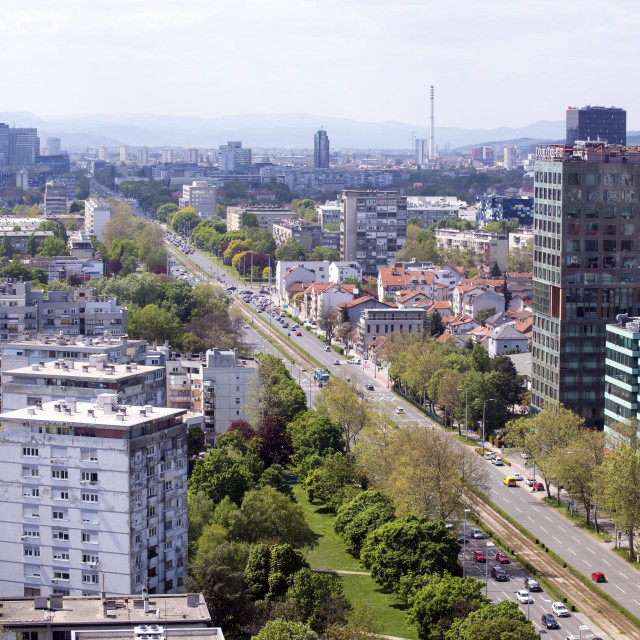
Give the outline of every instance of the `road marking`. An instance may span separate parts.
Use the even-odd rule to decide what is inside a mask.
[[[594,550],[589,547],[586,548],[591,552],[591,553],[595,555],[596,553]]]
[[[562,544],[562,541],[557,538],[558,537],[553,536],[554,540],[555,540],[559,543]]]
[[[609,566],[612,566],[609,562],[604,559],[602,559],[603,562]]]
[[[572,548],[568,547],[568,550],[574,554],[575,555],[577,555],[575,551]]]
[[[514,509],[518,511],[520,513],[522,513],[521,509],[516,506],[514,506]]]
[[[577,542],[580,543],[580,540],[578,539],[574,536],[571,537]]]
[[[528,516],[527,516],[529,520],[531,520],[532,522],[536,522],[535,521],[532,517]]]
[[[627,579],[627,576],[620,571],[617,572],[625,579]]]
[[[565,529],[560,526],[557,527],[564,533],[567,533]]]
[[[548,531],[541,526],[540,529],[546,533],[548,534]]]
[[[552,602],[552,600],[544,598],[545,597],[540,596],[543,601],[548,602],[546,603]]]
[[[618,588],[622,593],[625,593],[623,589],[617,585],[615,585],[617,589]]]
[[[634,599],[633,600],[636,604],[640,605],[640,601],[639,603],[638,600]]]
[[[553,520],[547,515],[545,515],[545,517],[549,522],[553,522]]]
[[[504,498],[504,502],[507,502],[505,503],[510,504],[510,501],[508,499]]]

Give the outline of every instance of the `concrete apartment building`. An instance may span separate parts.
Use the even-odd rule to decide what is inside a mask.
[[[559,401],[594,425],[601,426],[605,421],[603,384],[606,368],[606,326],[624,312],[636,318],[640,314],[638,291],[638,221],[640,217],[637,190],[640,180],[640,148],[612,146],[601,142],[584,142],[574,146],[554,145],[538,145],[535,169],[535,208],[534,223],[532,381],[531,405],[533,410],[541,409],[547,400]]]
[[[316,247],[322,245],[322,230],[319,224],[310,223],[302,220],[296,220],[292,221],[283,221],[272,224],[272,234],[277,246],[281,246],[291,239],[299,242],[306,252],[310,252]]]
[[[370,344],[378,337],[397,334],[422,335],[425,329],[426,317],[426,309],[416,308],[382,308],[378,309],[368,308],[361,315],[358,326],[358,349],[361,354],[368,354]]]
[[[32,236],[38,245],[47,238],[55,234],[51,231],[37,231],[25,230],[15,231],[2,229],[0,232],[0,243],[6,237],[10,247],[10,255],[19,254],[22,256],[26,255],[27,249],[27,244]]]
[[[227,206],[227,226],[229,231],[240,230],[242,226],[242,219],[245,212],[254,214],[256,216],[260,230],[265,231],[273,232],[273,225],[285,221],[294,221],[298,219],[298,215],[290,209],[276,205],[264,205],[260,206]]]
[[[230,141],[225,145],[220,145],[218,153],[220,172],[236,172],[247,171],[251,168],[252,156],[252,152],[250,148],[242,148],[242,141]]]
[[[216,627],[210,627],[211,618],[202,594],[156,594],[150,595],[146,589],[143,593],[115,595],[106,591],[82,596],[71,596],[30,594],[33,598],[0,598],[0,607],[3,612],[3,625],[9,634],[18,634],[31,640],[141,640],[165,640],[169,637],[182,640],[224,640],[221,629]]]
[[[355,279],[362,280],[362,269],[357,261],[338,261],[336,262],[332,262],[329,267],[329,282],[341,283],[346,279],[357,278]]]
[[[100,240],[103,238],[102,233],[103,229],[106,224],[114,216],[114,210],[108,200],[101,198],[90,197],[85,202],[85,229],[89,234],[94,235]]]
[[[317,205],[316,210],[318,214],[318,222],[324,229],[328,224],[339,228],[340,222],[341,204],[336,201],[326,201],[324,205]]]
[[[202,412],[202,372],[203,358],[199,355],[189,356],[185,354],[178,354],[169,352],[166,357],[167,407],[184,409],[188,411],[198,413]]]
[[[91,355],[86,361],[76,361],[70,358],[51,361],[42,361],[23,367],[12,369],[4,369],[2,373],[2,411],[21,409],[30,406],[41,406],[52,401],[72,399],[80,403],[91,403],[101,393],[115,393],[121,404],[136,406],[149,405],[162,408],[167,405],[166,372],[165,366],[148,366],[136,363],[124,364],[109,362],[107,354]]]
[[[363,274],[377,276],[379,268],[396,259],[396,253],[404,244],[406,237],[407,202],[405,197],[394,191],[359,191],[345,190],[342,194],[341,203],[340,234],[341,261],[358,261],[363,269]]]
[[[67,188],[65,183],[55,181],[46,183],[44,199],[44,211],[45,217],[59,217],[67,214]]]
[[[146,145],[138,149],[137,158],[139,165],[144,166],[149,165],[149,149]]]
[[[533,223],[533,214],[534,198],[520,196],[512,197],[492,193],[478,197],[476,205],[476,221],[481,227],[490,222],[499,222],[503,220],[518,220],[519,226],[526,227],[531,227]]]
[[[490,268],[495,261],[502,270],[506,269],[508,250],[508,238],[506,234],[500,233],[491,233],[479,231],[451,229],[436,229],[435,233],[437,245],[439,250],[467,252],[471,252],[478,263]]]
[[[10,341],[23,339],[26,332],[61,335],[84,335],[92,337],[105,335],[116,336],[127,335],[127,308],[116,305],[116,299],[98,295],[95,289],[89,287],[56,291],[50,291],[46,299],[42,290],[32,290],[32,282],[20,282],[6,281],[0,283],[0,341]]]
[[[201,365],[200,378],[202,382],[205,441],[210,444],[214,444],[216,436],[226,431],[234,420],[247,420],[247,401],[250,396],[251,387],[257,371],[257,364],[255,360],[239,356],[237,350],[222,350],[214,349],[206,351],[205,362]]]
[[[52,595],[75,596],[99,593],[102,587],[114,594],[140,593],[145,585],[150,592],[172,593],[182,589],[187,563],[187,432],[182,420],[183,410],[160,408],[119,406],[116,394],[105,393],[98,396],[96,404],[59,401],[0,414],[0,461],[3,471],[0,505],[3,515],[0,525],[0,538],[5,552],[0,563],[0,594],[4,597],[24,595]]]
[[[314,167],[319,168],[328,168],[330,163],[330,142],[326,131],[321,128],[314,136]]]
[[[466,207],[466,203],[458,200],[456,197],[438,197],[430,198],[426,196],[407,196],[407,220],[413,217],[420,217],[422,225],[425,228],[440,221],[458,217],[460,209]]]
[[[169,164],[173,163],[174,159],[174,153],[173,149],[167,148],[166,148],[162,150],[161,155],[161,162],[164,164]]]
[[[204,219],[215,217],[216,213],[217,199],[217,191],[215,186],[211,186],[207,181],[201,180],[196,180],[190,185],[183,185],[183,194],[179,201],[180,209],[189,206],[193,207],[200,216]]]
[[[292,284],[296,282],[306,283],[317,282],[324,283],[329,282],[329,277],[330,261],[278,261],[276,265],[275,284],[277,288],[280,301],[286,300],[287,296],[287,288]]]

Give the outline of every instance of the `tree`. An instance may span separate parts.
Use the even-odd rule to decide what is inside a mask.
[[[420,640],[443,640],[446,633],[457,619],[464,619],[471,613],[490,603],[482,594],[483,584],[474,577],[459,578],[446,573],[441,576],[430,576],[426,584],[414,595],[410,599],[411,607],[409,618],[417,627]]]
[[[398,520],[386,523],[368,536],[361,550],[361,563],[370,571],[373,578],[386,589],[393,591],[399,583],[401,576],[411,573],[415,575],[432,574],[455,573],[457,569],[459,546],[453,533],[447,529],[444,522],[432,522],[424,518],[411,515]]]
[[[182,209],[171,215],[170,222],[171,226],[176,233],[183,234],[187,234],[194,230],[202,221],[200,216],[193,207],[189,206]]]
[[[170,217],[178,211],[179,207],[175,203],[171,202],[167,202],[156,209],[155,216],[158,220],[164,221],[168,221]]]
[[[62,240],[66,243],[68,238],[66,228],[62,222],[58,220],[43,220],[39,225],[36,230],[39,231],[50,231],[54,233],[54,237],[58,238]]]
[[[443,334],[445,330],[445,326],[440,313],[436,310],[435,310],[428,314],[428,323],[430,335],[434,337],[437,337]]]
[[[273,488],[290,498],[293,498],[293,493],[291,487],[287,482],[284,467],[279,464],[271,464],[262,474],[259,481],[259,487],[263,487],[268,486]]]
[[[529,239],[524,247],[510,250],[507,257],[507,271],[510,273],[532,273],[533,253],[533,240]]]
[[[343,534],[349,523],[353,521],[355,517],[362,513],[372,506],[380,504],[387,505],[392,505],[391,498],[381,491],[376,489],[371,489],[359,493],[355,498],[341,506],[336,515],[333,525],[334,531],[339,535]]]
[[[268,545],[261,543],[251,545],[249,556],[244,571],[244,581],[246,586],[252,594],[258,600],[262,600],[266,597],[269,587],[268,582],[270,570],[270,551]]]
[[[230,432],[237,431],[241,436],[244,441],[247,442],[256,436],[256,432],[250,424],[249,422],[242,420],[237,420],[232,422],[227,431]]]
[[[367,404],[362,393],[354,384],[338,378],[332,378],[323,386],[321,396],[319,400],[319,406],[325,410],[329,417],[341,425],[346,451],[349,452],[357,437],[364,427],[367,419]]]
[[[252,636],[251,640],[318,640],[318,636],[308,625],[301,622],[291,622],[281,618],[267,622],[257,635]]]
[[[296,548],[312,547],[316,545],[315,535],[307,523],[301,507],[293,502],[283,494],[270,487],[264,487],[258,490],[248,491],[242,501],[242,505],[230,528],[229,535],[231,539],[252,543],[257,542],[263,542],[273,544],[280,544],[287,543]]]
[[[356,477],[356,468],[354,459],[350,456],[346,456],[338,453],[324,457],[320,467],[309,472],[304,483],[305,490],[310,501],[318,500],[327,504],[345,487],[353,484]]]
[[[119,259],[113,259],[108,261],[107,265],[107,269],[108,273],[117,276],[122,271],[123,265]]]
[[[213,515],[213,502],[204,492],[192,493],[188,498],[188,537],[191,555],[195,553],[197,540],[199,539],[205,526],[211,523]]]
[[[300,570],[309,568],[309,565],[304,555],[299,551],[288,544],[272,546],[270,550],[270,569],[268,579],[268,592],[267,597],[271,599],[283,596],[292,585],[295,576]]]
[[[284,244],[277,248],[275,255],[276,260],[281,261],[295,261],[304,259],[305,255],[305,250],[299,242],[293,238],[289,238]]]
[[[309,260],[316,261],[323,261],[325,260],[330,262],[339,261],[340,259],[340,253],[336,248],[332,247],[320,246],[316,246],[312,251],[309,256]]]
[[[346,526],[342,537],[346,544],[348,551],[357,557],[359,557],[362,545],[369,534],[377,529],[384,524],[395,519],[395,510],[392,504],[380,502],[372,505],[363,511],[357,514]]]
[[[246,211],[242,213],[242,218],[241,227],[242,229],[253,228],[259,228],[259,224],[257,216],[253,213]]]
[[[495,307],[488,307],[479,310],[476,314],[475,318],[476,322],[480,323],[484,327],[486,323],[486,320],[497,313]]]
[[[504,299],[504,312],[508,311],[512,300],[513,296],[508,286],[507,273],[504,274],[504,279],[502,287],[502,292]]]
[[[129,321],[128,325],[129,335],[133,338],[139,338],[144,339],[150,342],[156,342],[163,343],[168,340],[170,344],[177,345],[184,331],[180,321],[170,313],[158,307],[154,304],[149,304],[142,308],[134,308],[129,310]]]
[[[267,414],[257,427],[257,435],[260,439],[262,443],[261,454],[261,458],[266,468],[275,463],[288,464],[292,451],[290,436],[288,435],[285,421],[280,416]]]
[[[25,249],[25,254],[28,256],[35,256],[37,251],[37,242],[33,234],[28,237]]]
[[[501,276],[502,272],[499,267],[496,261],[495,260],[491,268],[490,275],[493,278],[497,278]]]
[[[188,429],[187,436],[187,449],[188,457],[190,458],[202,451],[204,447],[205,437],[204,432],[200,426],[195,426]]]
[[[473,369],[478,372],[483,373],[488,373],[491,369],[491,362],[488,354],[485,348],[481,344],[475,345],[471,355]]]
[[[340,314],[334,310],[327,304],[323,302],[318,317],[318,326],[324,331],[326,340],[327,339],[331,345],[334,329],[338,324],[340,320]]]
[[[453,421],[454,412],[459,406],[462,393],[462,388],[464,384],[464,378],[463,374],[455,370],[447,370],[439,381],[437,395],[439,403],[445,408],[445,427],[448,423],[447,419],[449,415]]]
[[[470,613],[467,617],[455,619],[450,629],[446,634],[446,640],[467,640],[471,638],[475,640],[539,640],[540,636],[531,622],[527,621],[524,613],[520,610],[518,603],[508,600],[504,600],[495,604],[485,605]]]
[[[236,455],[232,455],[225,449],[216,448],[209,451],[206,456],[197,460],[194,466],[193,472],[189,481],[189,494],[204,492],[216,505],[227,496],[238,505],[241,501],[245,493],[252,484],[251,475]]]
[[[55,236],[51,236],[44,239],[40,244],[36,255],[45,257],[62,256],[69,255],[69,250],[64,240]],[[0,252],[3,252],[3,247],[0,246]]]

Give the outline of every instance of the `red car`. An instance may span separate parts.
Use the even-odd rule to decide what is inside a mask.
[[[298,336],[302,336],[302,333],[299,331],[297,331],[295,335]]]
[[[534,483],[531,490],[534,491],[544,491],[545,489],[543,483],[539,482],[534,482]]]
[[[597,583],[602,583],[606,582],[606,578],[604,573],[599,571],[591,574],[591,578]]]
[[[474,561],[479,562],[486,562],[486,556],[484,552],[480,550],[474,550],[473,553],[473,557]]]
[[[506,554],[502,552],[498,552],[495,557],[496,561],[497,561],[502,564],[506,564],[510,563],[510,560]]]

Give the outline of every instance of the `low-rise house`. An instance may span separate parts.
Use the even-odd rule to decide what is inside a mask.
[[[491,332],[487,338],[487,350],[490,356],[493,357],[507,353],[516,352],[527,352],[528,338],[524,335],[515,329],[514,324],[510,323],[498,327]]]
[[[354,298],[353,289],[349,290],[343,285],[335,283],[313,283],[305,289],[303,295],[302,310],[301,317],[317,323],[323,314],[337,311],[338,305],[342,303],[351,302]]]
[[[467,314],[460,314],[455,316],[442,318],[445,324],[448,332],[454,335],[467,334],[480,325],[473,317]]]
[[[278,291],[278,295],[281,302],[285,300],[286,296],[285,292],[288,287],[295,282],[303,282],[307,283],[316,282],[329,282],[329,273],[330,261],[278,261],[276,266],[275,283]]]
[[[342,284],[344,280],[354,278],[358,280],[362,280],[362,268],[357,261],[335,261],[330,264],[329,271],[329,281]]]
[[[437,311],[443,317],[449,317],[454,315],[451,301],[435,301],[430,305],[426,307],[427,314]]]
[[[396,292],[396,301],[399,307],[403,308],[420,306],[425,308],[431,305],[434,301],[422,291],[410,291],[402,290]]]
[[[370,296],[362,296],[351,301],[340,303],[338,309],[342,315],[341,322],[349,322],[354,327],[358,326],[361,317],[365,310],[369,308],[377,309],[392,308],[396,308],[395,304],[387,302],[379,301]]]

